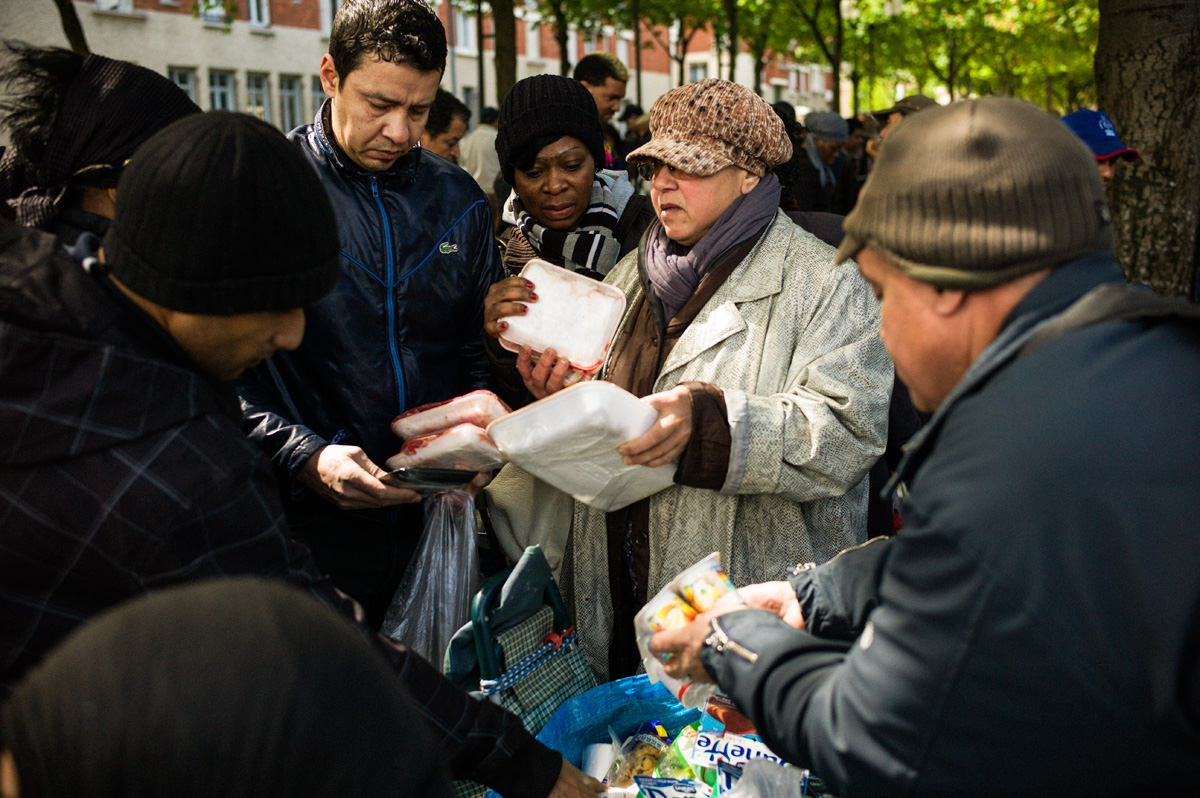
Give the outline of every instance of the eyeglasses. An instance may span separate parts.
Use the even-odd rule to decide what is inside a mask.
[[[656,159],[648,159],[638,164],[638,172],[643,179],[649,181],[654,179],[662,168],[666,167],[669,175],[675,180],[692,178],[696,176],[678,167],[673,166]]]

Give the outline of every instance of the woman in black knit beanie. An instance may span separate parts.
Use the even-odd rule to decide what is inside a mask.
[[[488,349],[502,397],[516,408],[532,399],[517,370],[517,356],[501,348],[496,340],[505,326],[504,317],[521,314],[523,305],[536,301],[536,291],[517,275],[528,260],[536,257],[601,280],[624,255],[635,249],[643,231],[654,221],[654,211],[647,197],[636,193],[625,171],[604,170],[604,135],[594,99],[579,81],[555,75],[537,75],[518,82],[504,99],[499,111],[496,147],[502,175],[514,191],[503,201],[502,258],[508,278],[492,287],[485,301],[485,327]],[[543,356],[542,367],[556,369],[559,381],[565,375],[567,362]]]

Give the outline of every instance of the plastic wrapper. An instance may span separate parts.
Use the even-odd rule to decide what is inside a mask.
[[[617,450],[620,445],[641,435],[657,421],[658,413],[632,394],[608,382],[594,381],[572,386],[514,412],[488,426],[487,433],[506,458],[524,470],[584,503],[604,511],[617,510],[671,486],[676,468],[674,463],[653,468],[626,465]]]
[[[422,405],[396,416],[391,425],[392,432],[403,440],[416,436],[442,431],[464,423],[473,424],[481,428],[511,412],[510,408],[491,391],[478,390],[450,400]]]
[[[669,745],[669,735],[663,727],[655,721],[643,725],[639,730],[624,741],[616,758],[612,764],[606,783],[613,787],[622,788],[631,786],[635,776],[651,776],[661,756]]]
[[[680,779],[638,776],[633,779],[639,790],[639,795],[643,798],[709,798],[711,791],[707,784],[689,779]]]
[[[473,424],[460,424],[445,430],[409,438],[403,444],[400,452],[386,461],[387,469],[419,467],[456,468],[478,471],[488,471],[501,467],[505,462],[505,458],[483,429]]]
[[[655,770],[654,775],[658,777],[672,779],[695,779],[696,775],[690,763],[691,757],[699,731],[697,724],[683,728],[676,736],[668,749],[660,758]]]
[[[479,584],[479,563],[475,540],[476,528],[474,501],[466,492],[454,489],[425,498],[425,526],[416,550],[385,616],[381,629],[383,634],[404,644],[430,662],[440,664],[450,640],[456,631],[471,619],[471,603]]]
[[[525,315],[506,317],[507,329],[500,334],[499,341],[507,350],[518,352],[525,346],[530,346],[535,355],[552,348],[557,355],[568,360],[572,370],[591,374],[600,368],[626,306],[626,298],[621,290],[536,258],[525,263],[520,275],[534,284],[538,300],[529,304]]]
[[[723,571],[720,566],[718,553],[714,553],[681,572],[671,583],[670,587],[678,595],[682,597],[699,613],[706,612],[724,597],[730,594],[736,597],[736,588]]]
[[[810,786],[810,775],[808,770],[788,765],[781,765],[765,760],[751,760],[741,767],[741,776],[731,790],[721,793],[728,798],[801,798],[808,794]]]

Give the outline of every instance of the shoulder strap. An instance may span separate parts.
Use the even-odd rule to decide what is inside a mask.
[[[1022,348],[1017,357],[1026,355],[1058,337],[1078,329],[1106,322],[1136,319],[1175,319],[1200,327],[1200,307],[1177,298],[1163,297],[1143,288],[1127,284],[1110,283],[1100,286],[1087,293],[1030,338]]]
[[[636,193],[628,200],[624,210],[613,231],[613,236],[620,248],[619,259],[637,246],[644,228],[642,225],[638,224],[644,215],[648,215],[650,220],[654,219],[652,208],[647,211],[645,208],[651,200],[645,195]],[[636,238],[627,241],[631,234],[636,232]]]

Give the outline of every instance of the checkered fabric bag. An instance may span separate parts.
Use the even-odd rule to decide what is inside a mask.
[[[520,717],[530,733],[536,735],[558,708],[566,701],[596,686],[595,678],[575,640],[575,630],[539,547],[528,547],[517,567],[492,577],[482,586],[473,603],[470,631],[474,638],[480,697],[494,701]],[[493,615],[503,596],[512,596],[519,593],[534,597],[537,606],[531,606],[515,624],[511,617],[499,625]],[[459,781],[454,784],[456,795],[462,798],[476,798],[485,794],[486,789],[472,782]],[[447,653],[447,669],[450,676],[452,655]],[[493,631],[493,624],[504,626],[501,631]],[[536,567],[521,569],[532,560]]]

